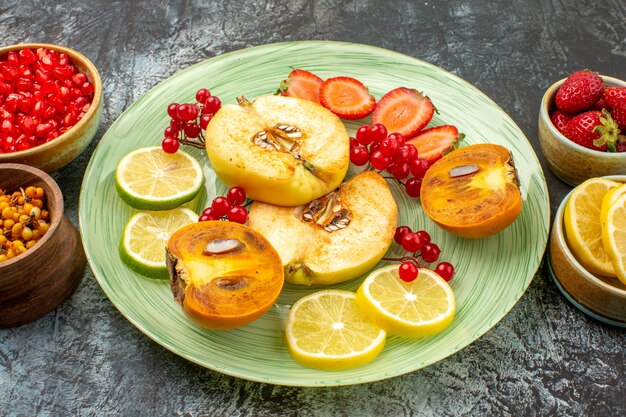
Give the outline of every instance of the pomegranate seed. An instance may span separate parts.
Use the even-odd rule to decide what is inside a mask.
[[[5,138],[11,136],[13,132],[14,128],[12,122],[8,120],[3,120],[1,124],[0,125],[0,134]]]
[[[400,264],[399,269],[399,276],[402,281],[406,282],[410,282],[414,281],[417,277],[419,272],[417,266],[413,262],[409,261],[405,261]]]
[[[70,90],[67,86],[63,86],[59,88],[59,96],[61,100],[65,103],[69,103],[70,102],[72,97],[71,96]]]
[[[18,54],[20,58],[21,63],[25,65],[28,65],[34,62],[36,58],[36,56],[33,52],[33,51],[27,48],[26,48],[19,51]]]
[[[12,66],[17,66],[20,64],[19,55],[14,51],[12,51],[8,53],[7,58],[7,62]]]
[[[74,113],[68,113],[64,116],[63,121],[63,125],[66,127],[70,127],[77,123],[77,119]]]
[[[29,113],[33,107],[35,103],[35,101],[33,97],[22,97],[22,98],[18,104],[19,111],[25,114]]]
[[[15,88],[19,91],[29,91],[32,86],[32,81],[27,78],[18,78],[18,79],[15,83]]]
[[[43,113],[43,118],[48,119],[50,119],[54,117],[57,113],[57,109],[53,106],[47,106]]]
[[[20,127],[24,133],[28,135],[32,135],[35,131],[36,130],[36,126],[31,116],[24,116],[19,122]]]
[[[79,87],[83,86],[84,83],[87,82],[87,76],[83,73],[79,72],[71,76],[71,78],[74,85],[74,86]]]
[[[80,88],[82,93],[85,95],[89,95],[93,93],[94,91],[94,85],[89,82],[85,82]]]
[[[52,124],[48,123],[43,123],[36,126],[35,135],[40,138],[46,136],[52,129]]]
[[[45,109],[45,105],[44,101],[40,100],[36,101],[31,111],[31,115],[36,116],[42,116]]]
[[[60,53],[59,55],[58,62],[59,66],[65,67],[68,65],[69,61],[69,60],[68,56],[64,53]]]

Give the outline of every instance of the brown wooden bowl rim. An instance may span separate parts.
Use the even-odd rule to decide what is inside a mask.
[[[81,129],[89,123],[90,123],[99,109],[102,99],[102,85],[101,78],[97,69],[93,63],[85,56],[79,52],[70,48],[59,45],[47,43],[23,43],[4,47],[0,47],[0,58],[12,51],[24,49],[36,49],[42,47],[67,54],[74,62],[78,62],[86,68],[93,79],[94,89],[94,95],[90,107],[83,117],[73,126],[70,129],[49,142],[25,150],[0,154],[0,163],[12,160],[17,157],[27,157],[57,146],[61,143],[72,139],[75,132]]]
[[[43,171],[35,167],[23,164],[7,163],[0,163],[0,172],[5,169],[20,170],[28,172],[40,178],[49,188],[53,197],[56,201],[57,207],[59,208],[58,213],[51,213],[51,221],[49,230],[45,234],[34,246],[23,253],[9,260],[0,263],[0,272],[4,267],[8,267],[25,259],[30,255],[36,252],[48,242],[54,234],[61,223],[64,216],[64,205],[62,193],[58,185],[52,177]]]

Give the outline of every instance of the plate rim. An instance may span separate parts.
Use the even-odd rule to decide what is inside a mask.
[[[165,79],[160,81],[136,99],[114,120],[101,137],[91,155],[81,183],[78,207],[78,220],[82,244],[93,276],[111,303],[122,315],[127,320],[143,334],[172,353],[206,369],[245,380],[282,386],[299,387],[324,387],[347,386],[381,381],[417,371],[452,356],[478,340],[497,325],[515,306],[524,295],[532,282],[542,264],[547,246],[550,223],[550,205],[549,192],[544,172],[536,152],[524,132],[506,111],[490,97],[470,82],[439,66],[406,54],[376,46],[358,43],[327,40],[299,40],[293,41],[277,42],[233,50],[204,59],[174,73]],[[542,229],[547,240],[542,249],[537,252],[539,261],[525,283],[515,295],[513,303],[502,313],[489,322],[474,336],[441,355],[436,355],[416,368],[404,368],[383,374],[377,373],[372,379],[363,376],[337,380],[332,378],[333,372],[328,372],[329,377],[315,383],[288,383],[272,378],[267,378],[242,373],[203,362],[184,352],[179,352],[176,347],[151,332],[124,310],[122,303],[116,303],[112,288],[100,277],[97,266],[89,250],[85,232],[81,221],[85,195],[84,190],[87,181],[95,167],[93,156],[101,146],[102,139],[117,125],[120,119],[156,89],[183,73],[188,72],[210,60],[223,59],[247,53],[253,53],[259,50],[293,46],[302,44],[311,46],[318,45],[334,45],[338,47],[355,48],[372,52],[377,55],[392,55],[404,60],[408,60],[441,72],[471,88],[476,93],[485,98],[498,109],[501,114],[521,134],[533,151],[532,155],[538,169],[542,194],[544,196],[548,214],[543,216]]]

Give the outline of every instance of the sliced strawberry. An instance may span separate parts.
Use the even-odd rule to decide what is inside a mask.
[[[433,116],[435,109],[430,99],[417,90],[403,87],[388,91],[379,101],[374,111],[372,119],[373,123],[378,123],[382,124],[386,127],[388,132],[396,132],[401,134],[405,137],[413,137],[429,123]]]
[[[609,109],[611,109],[616,106],[620,103],[626,103],[626,87],[609,87],[604,90],[603,97],[605,102]]]
[[[320,89],[320,103],[325,107],[338,116],[345,119],[360,119],[370,114],[374,109],[376,105],[376,101],[367,88],[359,81],[353,78],[347,77],[334,77],[326,80],[322,85]]]
[[[414,145],[418,151],[418,157],[428,160],[431,163],[439,159],[446,153],[455,147],[459,141],[464,137],[459,133],[457,128],[452,125],[444,125],[427,129],[421,132],[416,136],[406,141],[406,143]]]
[[[280,95],[300,98],[309,100],[320,103],[319,94],[320,88],[324,81],[316,75],[308,71],[301,69],[294,69],[289,75],[287,79],[282,81],[279,89]]]

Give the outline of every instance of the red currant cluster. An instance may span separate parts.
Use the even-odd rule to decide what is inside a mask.
[[[414,232],[407,226],[401,226],[396,229],[394,237],[395,242],[403,247],[408,254],[400,258],[384,258],[382,259],[393,261],[401,261],[399,268],[399,275],[402,280],[406,282],[410,282],[416,279],[418,275],[418,267],[422,266],[417,257],[419,256],[424,262],[429,263],[436,262],[439,258],[441,250],[435,243],[431,242],[431,237],[426,231],[422,230]],[[454,274],[454,269],[453,265],[447,262],[441,262],[436,266],[435,270],[444,280],[450,281]]]
[[[423,177],[429,167],[429,161],[418,157],[418,150],[411,144],[405,143],[405,138],[399,133],[388,134],[384,125],[379,124],[363,125],[357,130],[355,138],[350,138],[350,159],[352,163],[358,166],[369,164],[366,169],[370,170],[387,171],[399,182],[404,185],[407,195],[414,197],[419,197]]]
[[[242,224],[246,223],[248,215],[248,211],[243,205],[246,199],[246,194],[243,188],[238,186],[234,186],[229,189],[225,197],[221,196],[216,197],[212,202],[211,206],[207,207],[199,218],[199,221],[218,220],[225,220]]]
[[[175,103],[169,104],[167,108],[167,113],[171,119],[170,124],[164,131],[164,138],[162,142],[162,149],[168,153],[173,153],[177,152],[181,143],[199,148],[204,148],[205,142],[202,131],[204,131],[215,113],[221,108],[221,101],[217,96],[213,96],[208,89],[204,88],[198,90],[195,97],[196,103],[185,103],[181,104]]]
[[[93,100],[94,86],[88,80],[86,75],[77,69],[66,54],[44,48],[33,50],[26,48],[16,52],[9,52],[0,63],[0,153],[8,153],[25,150],[53,140],[76,124],[88,110]]]

